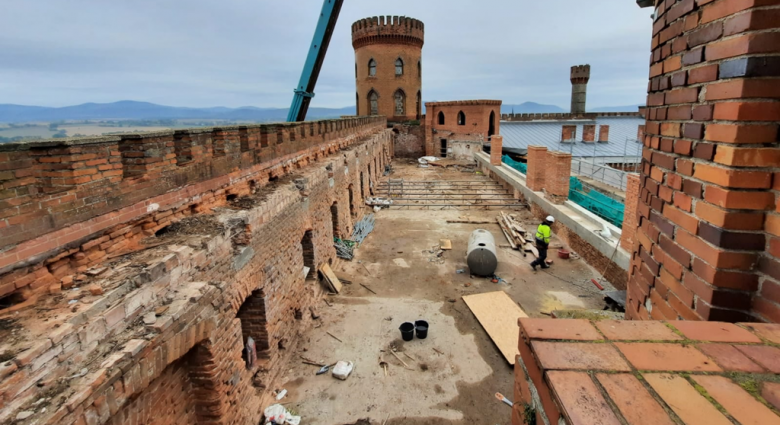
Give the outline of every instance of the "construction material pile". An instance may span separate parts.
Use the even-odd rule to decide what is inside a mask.
[[[354,257],[354,249],[362,243],[365,238],[373,231],[375,220],[374,214],[370,214],[365,216],[355,224],[351,240],[344,240],[337,238],[334,239],[334,245],[338,257],[344,259],[351,261]]]
[[[536,257],[538,257],[538,251],[534,245],[533,239],[534,235],[527,235],[525,230],[513,214],[508,215],[502,211],[501,211],[499,216],[496,217],[497,222],[501,228],[504,235],[512,248],[512,249],[522,251],[524,256],[526,256],[526,252],[530,252]]]

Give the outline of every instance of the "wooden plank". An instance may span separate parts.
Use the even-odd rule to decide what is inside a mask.
[[[451,250],[452,248],[452,244],[451,240],[447,239],[441,239],[440,241],[440,245],[442,250]]]
[[[491,221],[479,220],[447,220],[446,222],[449,224],[493,224],[493,222]]]
[[[323,275],[330,285],[334,292],[339,293],[342,288],[342,284],[333,272],[330,267],[327,263],[323,263],[319,270]]]
[[[519,248],[518,247],[516,243],[512,237],[505,228],[503,224],[500,216],[496,216],[496,221],[500,227],[507,240],[515,251]]]
[[[528,317],[522,309],[503,291],[463,296],[462,298],[508,362],[513,365],[518,354],[519,331],[518,318]]]

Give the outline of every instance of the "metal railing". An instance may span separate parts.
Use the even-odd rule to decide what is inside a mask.
[[[634,173],[625,171],[605,165],[595,163],[594,161],[589,161],[582,159],[572,159],[571,165],[573,174],[582,177],[592,179],[619,189],[625,191],[627,184],[627,176]],[[622,164],[634,164],[631,158],[627,157],[620,160]],[[639,158],[635,158],[636,164],[640,164]],[[617,164],[619,161],[615,161]]]

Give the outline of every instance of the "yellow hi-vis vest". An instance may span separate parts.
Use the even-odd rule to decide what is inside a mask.
[[[538,227],[536,234],[536,239],[542,241],[546,244],[549,244],[551,236],[551,230],[549,226],[545,224],[540,224]]]

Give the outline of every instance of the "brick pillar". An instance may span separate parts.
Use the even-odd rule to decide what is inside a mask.
[[[533,191],[541,191],[544,187],[545,181],[545,170],[547,159],[547,148],[542,146],[528,146],[527,159],[527,165],[526,184],[529,189]]]
[[[653,32],[648,105],[638,209],[639,217],[636,248],[628,289],[628,317],[699,320],[780,322],[780,216],[774,202],[780,186],[780,150],[777,143],[780,112],[780,31],[780,6],[777,1],[657,1]]]
[[[491,145],[490,156],[490,161],[491,165],[498,166],[502,165],[502,155],[503,141],[503,137],[499,135],[492,136],[490,141]]]
[[[628,251],[632,251],[636,236],[637,224],[637,210],[639,199],[639,190],[640,182],[639,175],[630,173],[627,177],[627,185],[625,193],[625,206],[622,227],[622,231],[620,243],[622,247]]]
[[[547,152],[547,160],[546,173],[544,187],[546,191],[546,198],[555,204],[564,204],[568,199],[571,171],[571,166],[572,154],[557,151]]]

